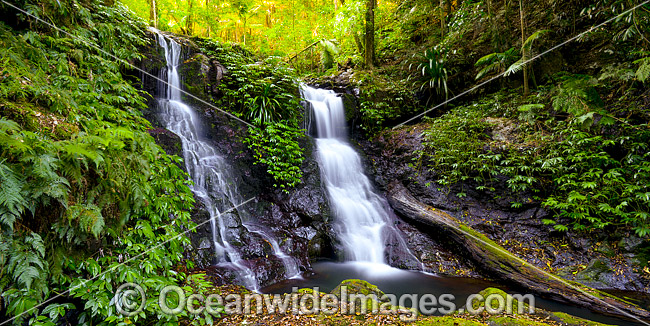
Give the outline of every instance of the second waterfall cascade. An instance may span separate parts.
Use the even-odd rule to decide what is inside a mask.
[[[317,159],[321,170],[322,180],[328,193],[331,205],[334,209],[334,230],[342,244],[347,260],[380,264],[387,264],[387,244],[390,243],[400,247],[416,264],[421,265],[408,249],[400,233],[394,225],[394,220],[385,200],[374,192],[370,181],[364,172],[360,156],[347,142],[345,113],[343,101],[334,91],[309,87],[302,85],[302,95],[310,106],[312,119],[316,129],[316,137]]]
[[[282,262],[285,268],[285,277],[290,278],[299,276],[300,272],[294,258],[284,253],[275,239],[259,225],[255,223],[245,210],[236,208],[245,201],[239,193],[229,165],[220,154],[203,136],[200,123],[194,110],[181,101],[181,85],[178,70],[181,52],[181,46],[171,38],[167,38],[155,29],[159,45],[164,49],[167,65],[166,69],[161,69],[160,80],[166,80],[167,84],[159,81],[158,92],[159,117],[167,129],[179,136],[182,142],[182,153],[187,170],[194,184],[190,187],[197,197],[202,201],[210,215],[213,244],[219,264],[228,265],[235,269],[242,284],[251,290],[258,291],[260,286],[254,272],[247,266],[238,249],[229,242],[228,227],[225,222],[239,219],[246,232],[260,236],[268,242],[276,255]]]

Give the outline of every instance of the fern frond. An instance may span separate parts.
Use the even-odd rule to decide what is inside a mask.
[[[0,131],[5,132],[12,131],[16,131],[20,130],[20,126],[15,122],[11,120],[9,120],[4,117],[0,117]]]
[[[524,68],[525,65],[523,61],[523,57],[516,62],[514,63],[505,71],[504,76],[508,76],[512,74],[514,74],[520,71]]]
[[[538,30],[527,38],[525,42],[523,43],[522,48],[528,51],[530,51],[535,40],[539,39],[539,38],[545,34],[550,32],[550,30]]]
[[[475,62],[475,66],[479,66],[488,64],[492,64],[496,60],[499,53],[491,53],[478,59],[476,63]]]
[[[635,77],[640,81],[644,83],[650,76],[650,57],[647,57],[634,61],[634,63],[640,63],[640,65],[635,74]]]
[[[478,74],[476,75],[475,80],[478,80],[482,78],[492,72],[498,72],[500,68],[500,64],[498,61],[487,66],[480,70]]]
[[[23,188],[26,185],[24,179],[22,178],[9,167],[2,162],[0,162],[0,184],[2,185],[0,188],[0,223],[8,227],[13,231],[13,225],[16,219],[19,219],[21,215],[24,211],[27,205],[27,198],[25,198]]]
[[[37,233],[31,233],[25,237],[24,241],[15,240],[12,247],[9,251],[10,258],[7,265],[7,269],[11,274],[14,280],[19,284],[23,286],[28,290],[31,289],[32,285],[35,281],[43,281],[46,277],[48,264],[45,260],[45,247],[42,238]]]

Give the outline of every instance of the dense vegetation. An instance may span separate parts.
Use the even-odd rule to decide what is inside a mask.
[[[542,40],[545,34],[562,27],[561,22],[533,21],[539,30],[519,42],[492,47],[510,50],[488,54],[476,60],[477,80],[499,73],[500,86],[522,87],[523,92],[505,90],[485,96],[476,102],[458,106],[439,118],[430,119],[430,129],[425,132],[426,148],[419,158],[438,174],[438,183],[445,186],[461,185],[458,191],[460,197],[467,195],[463,187],[471,186],[494,196],[511,196],[513,208],[537,203],[555,212],[556,218],[543,221],[561,232],[569,227],[581,231],[600,229],[631,229],[640,237],[650,236],[650,177],[648,113],[648,42],[647,37],[649,18],[647,9],[629,10],[637,4],[630,2],[601,2],[582,8],[571,8],[584,19],[598,17],[600,22],[623,15],[611,22],[608,28],[580,35],[577,46],[585,45],[587,51],[595,51],[589,46],[596,42],[607,42],[612,46],[608,58],[599,63],[600,69],[588,71],[576,65],[568,71],[557,68],[553,73],[536,68],[536,62],[524,66],[522,59],[537,53],[533,42]],[[491,40],[495,45],[504,40],[495,37],[480,39],[478,45]],[[536,81],[534,71],[546,73],[543,84]],[[501,183],[508,189],[507,193],[494,193]],[[506,136],[498,134],[498,129],[508,129]],[[523,85],[514,79],[523,75]],[[528,87],[528,78],[535,87]]]
[[[151,302],[139,316],[127,317],[117,313],[112,300],[116,286],[125,282],[137,282],[154,292],[169,284],[185,284],[189,279],[180,263],[188,239],[184,231],[193,227],[189,214],[193,201],[185,174],[175,163],[181,159],[165,154],[146,131],[151,125],[140,116],[145,100],[133,86],[135,81],[125,63],[139,59],[138,47],[144,43],[144,25],[121,5],[106,6],[101,3],[24,2],[16,5],[65,29],[66,33],[60,32],[6,6],[0,7],[1,15],[17,18],[0,23],[1,80],[0,157],[0,285],[2,313],[8,317],[17,316],[13,324],[53,325],[67,319],[68,323],[90,325],[108,321],[114,323],[151,318],[154,312]],[[174,316],[157,316],[163,323]],[[191,277],[200,281],[201,275]]]
[[[141,116],[147,99],[136,89],[140,79],[130,65],[143,59],[140,48],[146,45],[146,23],[161,29],[191,35],[204,53],[215,58],[229,70],[219,87],[222,96],[210,100],[252,124],[245,142],[273,179],[274,185],[288,192],[301,181],[303,117],[298,88],[300,77],[327,76],[346,70],[349,85],[360,88],[359,125],[370,138],[434,107],[424,119],[424,149],[414,155],[413,167],[434,171],[436,179],[431,182],[464,198],[471,187],[490,198],[510,197],[512,209],[538,204],[552,211],[555,218],[543,221],[558,231],[575,230],[585,233],[604,231],[632,232],[646,239],[650,236],[650,92],[650,5],[631,0],[565,1],[419,0],[381,1],[225,1],[127,0],[124,5],[110,1],[19,0],[11,3],[54,25],[45,24],[0,3],[0,234],[0,312],[18,324],[54,325],[65,320],[73,324],[167,323],[181,318],[209,322],[211,316],[159,315],[152,300],[142,313],[128,318],[117,313],[111,301],[116,285],[128,281],[143,284],[152,295],[168,284],[190,285],[200,290],[209,286],[202,275],[187,272],[193,265],[182,258],[189,241],[186,232],[195,226],[188,215],[194,204],[186,175],[178,166],[180,158],[164,153],[149,134],[150,123]],[[530,63],[525,62],[560,42],[579,35],[575,41]],[[455,98],[476,85],[482,85],[465,97]]]
[[[227,45],[206,39],[197,39],[203,52],[219,60],[229,72],[218,86],[221,97],[212,99],[222,107],[227,108],[236,115],[252,124],[244,141],[254,153],[256,162],[265,166],[274,180],[274,187],[279,187],[285,191],[301,182],[302,173],[301,166],[304,156],[303,151],[299,145],[299,141],[305,134],[301,128],[303,113],[298,90],[298,80],[293,70],[282,63],[279,58],[271,56],[264,60],[257,60],[255,55],[237,46]]]

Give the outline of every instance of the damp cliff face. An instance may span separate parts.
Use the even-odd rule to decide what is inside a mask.
[[[270,234],[274,235],[280,250],[297,260],[299,271],[309,271],[311,262],[322,259],[345,260],[344,247],[333,228],[333,216],[326,191],[322,186],[321,173],[316,160],[314,139],[305,136],[299,144],[304,151],[304,160],[301,167],[303,175],[302,182],[287,193],[273,187],[274,181],[266,172],[265,167],[257,164],[252,152],[244,143],[247,133],[247,126],[209,104],[210,100],[221,97],[218,86],[225,78],[231,78],[229,71],[217,60],[201,52],[200,47],[188,39],[166,34],[183,47],[178,68],[181,87],[202,100],[181,93],[181,98],[193,108],[204,129],[205,141],[224,157],[230,167],[232,177],[240,196],[245,200],[252,198],[252,205],[245,205],[246,212],[240,212],[251,217]],[[261,287],[286,279],[286,272],[282,262],[274,253],[272,246],[264,239],[248,236],[236,215],[228,224],[230,244],[238,250],[246,264],[255,274]],[[395,227],[405,235],[406,245],[416,255],[416,259],[425,263],[424,270],[449,275],[479,276],[464,258],[456,256],[430,235],[407,223],[396,219]],[[212,243],[212,231],[210,223],[205,223],[191,234],[192,248],[186,251],[186,257],[194,261],[197,268],[208,270],[214,280],[224,283],[238,282],[236,272],[231,269],[215,266],[216,259]],[[160,120],[157,98],[161,96],[159,92],[159,82],[145,74],[142,79],[142,87],[151,97],[146,115],[155,128],[150,132],[167,152],[181,156],[183,152],[181,140],[177,135],[165,129],[164,121]],[[159,71],[166,68],[165,57],[152,32],[150,44],[144,51],[147,59],[142,62],[142,68],[153,76],[158,76]],[[412,257],[408,250],[393,250],[394,254],[388,255],[386,263],[396,267],[408,269],[421,269],[421,264],[408,263],[407,256]],[[346,120],[353,123],[356,110],[354,91],[349,90],[343,95],[346,109]],[[198,225],[210,219],[210,214],[205,205],[198,197],[192,215]],[[368,169],[367,158],[361,159],[367,173],[373,173]]]
[[[543,224],[542,220],[552,215],[538,204],[526,204],[519,208],[512,208],[506,187],[495,189],[495,193],[502,196],[497,201],[493,195],[474,190],[474,185],[469,182],[457,185],[450,190],[432,181],[436,179],[436,171],[425,168],[417,169],[412,162],[416,161],[417,153],[423,149],[423,139],[422,132],[429,127],[423,123],[394,130],[387,130],[370,140],[361,140],[360,144],[367,156],[368,168],[378,186],[385,191],[394,180],[402,183],[417,200],[439,210],[445,211],[474,229],[484,234],[511,252],[537,267],[566,279],[574,281],[599,289],[616,289],[630,291],[648,292],[650,283],[639,266],[639,259],[634,253],[643,241],[633,235],[615,244],[608,243],[606,238],[591,238],[573,231],[566,234],[555,232],[548,226]],[[417,228],[428,233],[434,232],[428,227],[416,224]],[[466,188],[466,197],[459,198],[455,194]],[[495,124],[493,132],[498,132],[501,127]],[[430,256],[432,252],[426,251],[421,254]]]
[[[310,270],[310,261],[323,258],[336,258],[329,222],[329,206],[321,185],[317,164],[312,158],[313,142],[306,136],[300,144],[305,150],[307,156],[302,165],[303,182],[286,194],[273,187],[273,181],[266,173],[264,167],[255,164],[253,154],[243,142],[247,132],[246,126],[203,101],[220,96],[217,86],[223,78],[228,78],[228,72],[218,61],[202,53],[197,45],[186,39],[171,35],[167,35],[183,47],[178,69],[181,87],[202,100],[182,94],[181,98],[191,106],[204,129],[205,142],[219,153],[229,166],[231,183],[236,184],[238,195],[245,200],[251,199],[251,204],[245,206],[231,219],[225,221],[230,244],[239,252],[244,263],[256,276],[261,287],[286,279],[286,269],[281,258],[277,254],[277,248],[296,260],[298,271]],[[210,222],[204,223],[191,236],[192,248],[187,250],[186,257],[194,261],[196,267],[211,271],[213,279],[225,283],[236,282],[236,270],[216,266]],[[182,156],[182,144],[179,137],[165,128],[165,121],[161,121],[159,105],[155,99],[160,97],[159,82],[144,74],[141,87],[152,97],[145,115],[155,127],[150,132],[167,152]],[[158,76],[160,70],[165,68],[164,55],[156,43],[155,34],[151,33],[150,45],[145,50],[148,55],[141,65],[151,76]],[[245,230],[239,215],[245,215],[262,232],[273,235],[275,241],[268,241]],[[196,197],[196,203],[192,215],[195,222],[199,224],[210,219],[210,213],[201,199]]]

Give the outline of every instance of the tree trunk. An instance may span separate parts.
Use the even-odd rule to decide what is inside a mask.
[[[149,21],[150,26],[152,26],[157,29],[158,28],[157,21],[158,23],[157,10],[157,5],[156,1],[158,0],[150,0],[149,2],[150,6],[150,10]]]
[[[208,20],[206,23],[206,37],[209,38],[210,36],[210,30],[211,22]],[[205,0],[205,6],[206,10],[209,10],[209,0]]]
[[[440,25],[441,23],[440,29],[441,35],[441,39],[443,39],[445,34],[445,26],[446,26],[445,22],[444,4],[444,0],[440,0],[439,2],[440,20]]]
[[[187,35],[191,35],[193,32],[193,0],[188,0],[188,10],[189,12],[187,17],[186,25]]]
[[[361,41],[359,35],[355,32],[354,31],[352,32],[354,40],[360,55],[364,56],[365,59],[365,55],[363,43]]]
[[[372,68],[374,64],[375,58],[375,51],[374,28],[374,10],[377,4],[377,0],[366,0],[366,15],[365,38],[365,51],[364,55],[365,59],[365,64],[367,68]]]
[[[523,2],[522,0],[519,0],[520,8],[520,17],[521,29],[522,51],[522,63],[524,63],[523,68],[523,78],[524,96],[528,96],[529,92],[528,75],[528,65],[525,63],[527,59],[527,52],[524,46],[525,40],[526,40],[525,35],[524,13]]]
[[[387,198],[393,209],[406,219],[435,228],[427,230],[438,236],[444,235],[457,244],[467,252],[468,256],[491,275],[516,284],[548,298],[578,305],[608,315],[615,315],[624,319],[637,318],[641,320],[649,320],[650,312],[615,297],[589,287],[573,282],[568,281],[547,272],[514,255],[479,232],[470,228],[451,216],[444,212],[420,202],[410,194],[400,181],[394,181],[388,186]]]

